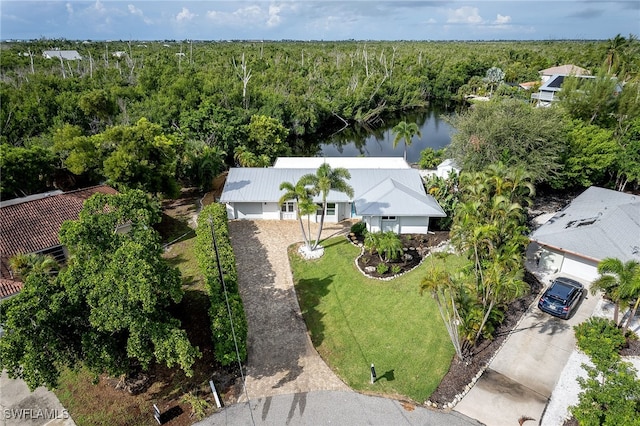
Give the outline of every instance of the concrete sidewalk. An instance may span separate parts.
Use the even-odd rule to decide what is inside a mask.
[[[565,365],[575,347],[574,326],[584,321],[593,314],[599,297],[587,294],[574,315],[568,320],[559,319],[542,312],[537,307],[537,298],[525,314],[476,384],[454,409],[487,425],[503,425],[516,424],[522,416],[528,417],[540,422],[549,399]]]
[[[219,412],[196,424],[200,426],[225,425],[229,426],[260,425],[311,425],[315,426],[330,425],[385,425],[464,426],[482,426],[478,422],[458,413],[437,411],[390,399],[364,395],[350,391],[315,391],[317,392],[300,393],[259,398],[246,403],[240,403],[224,408]]]
[[[31,392],[23,380],[10,379],[4,371],[0,377],[0,426],[16,426],[20,425],[39,426],[43,425],[52,426],[76,426],[67,411],[62,405],[55,394],[42,386]]]

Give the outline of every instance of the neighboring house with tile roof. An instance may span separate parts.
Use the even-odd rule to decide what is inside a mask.
[[[425,193],[423,182],[418,170],[410,168],[404,160],[387,161],[383,158],[301,158],[297,161],[292,159],[276,161],[276,167],[264,168],[232,168],[229,172],[220,200],[226,204],[229,219],[260,219],[297,220],[295,203],[292,199],[281,206],[277,203],[284,192],[278,188],[282,182],[296,183],[303,175],[315,173],[319,165],[326,161],[333,167],[346,167],[352,176],[348,181],[354,191],[353,200],[342,192],[330,191],[327,198],[326,222],[336,222],[351,218],[360,218],[366,223],[369,230],[375,232],[381,230],[404,234],[409,233],[426,233],[429,228],[429,218],[434,217],[445,217],[446,215],[435,199]],[[312,221],[319,221],[322,211],[320,207],[315,215],[310,216]],[[321,196],[317,195],[313,201],[321,204]]]
[[[631,260],[640,261],[640,196],[592,186],[577,197],[566,207],[537,229],[530,236],[530,240],[540,246],[539,267],[552,272],[558,272],[577,276],[591,281],[598,277],[597,264],[605,258],[617,258],[624,262]]]
[[[21,284],[11,270],[9,263],[9,259],[17,254],[35,253],[52,255],[59,263],[64,263],[66,259],[66,253],[59,240],[58,234],[63,221],[77,219],[85,201],[96,193],[117,194],[116,190],[108,186],[100,185],[92,187],[68,192],[56,191],[0,202],[0,297],[6,297],[16,293],[21,289]]]

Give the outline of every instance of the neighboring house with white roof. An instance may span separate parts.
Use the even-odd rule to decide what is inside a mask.
[[[447,178],[451,172],[455,172],[455,173],[459,174],[461,170],[454,159],[449,158],[444,160],[437,166],[436,175],[443,178]]]
[[[43,57],[46,59],[60,58],[66,60],[81,60],[82,58],[80,54],[75,50],[44,50],[43,53]]]
[[[354,191],[353,200],[342,192],[330,191],[327,198],[325,222],[337,222],[350,218],[360,218],[366,223],[369,230],[374,232],[391,230],[397,233],[426,233],[429,228],[429,217],[445,217],[446,215],[435,199],[425,193],[423,183],[417,169],[412,169],[403,159],[375,158],[319,158],[278,158],[274,167],[266,168],[230,168],[220,200],[226,204],[229,219],[258,219],[297,220],[295,203],[292,199],[281,206],[277,203],[284,192],[278,188],[282,182],[296,183],[305,174],[315,174],[318,167],[326,161],[332,168],[343,167],[349,170],[351,177],[348,181]],[[318,221],[322,213],[319,204],[319,211],[309,219]],[[317,195],[313,201],[321,204],[321,195]]]
[[[631,260],[640,261],[640,196],[592,186],[577,197],[566,207],[557,213],[547,222],[534,231],[530,236],[530,240],[540,246],[539,267],[550,272],[558,272],[576,276],[588,280],[593,280],[598,277],[597,264],[605,258],[617,258],[624,262]]]

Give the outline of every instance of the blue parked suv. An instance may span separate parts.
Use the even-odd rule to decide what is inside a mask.
[[[542,295],[538,304],[539,309],[550,314],[564,319],[568,319],[579,303],[585,291],[584,286],[580,283],[572,279],[565,277],[557,277]]]

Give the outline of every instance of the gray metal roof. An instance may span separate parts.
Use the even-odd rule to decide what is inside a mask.
[[[352,178],[347,181],[354,188],[354,199],[356,203],[356,210],[361,198],[366,195],[369,200],[381,200],[385,194],[388,198],[385,203],[393,204],[394,213],[385,213],[385,215],[415,215],[444,216],[444,212],[433,197],[426,195],[421,177],[416,169],[367,169],[358,168],[349,170]],[[273,168],[232,168],[229,172],[220,200],[222,202],[277,202],[284,193],[278,188],[282,182],[289,182],[295,184],[304,174],[315,174],[316,168],[303,169]],[[351,201],[346,194],[334,191],[330,191],[327,198],[327,202],[346,202]],[[317,196],[316,201],[321,201],[321,197]]]
[[[417,216],[446,217],[445,213],[433,197],[425,195],[424,191],[418,192],[413,190],[391,178],[388,178],[370,189],[355,200],[356,214],[363,216]]]
[[[640,196],[633,195],[597,187],[590,187],[575,199],[564,209],[556,214],[546,223],[532,233],[530,239],[542,245],[573,253],[599,261],[608,257],[618,258],[623,261],[634,260],[640,261]]]
[[[48,59],[57,58],[61,58],[67,60],[81,60],[82,58],[80,54],[75,50],[43,50],[43,56]]]

